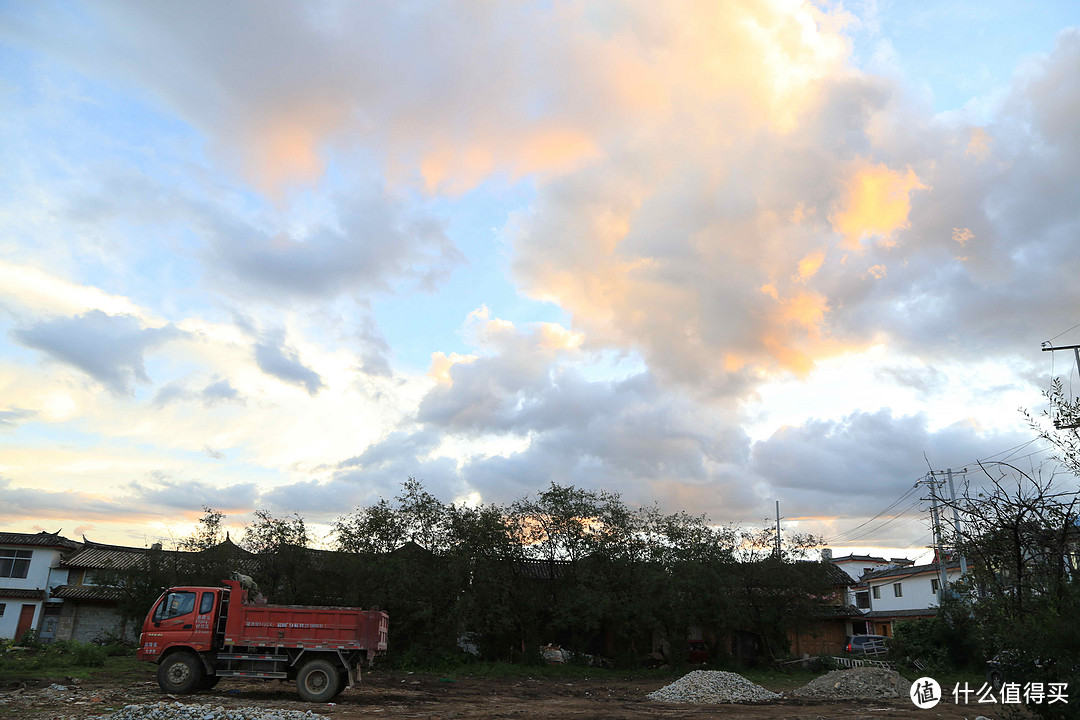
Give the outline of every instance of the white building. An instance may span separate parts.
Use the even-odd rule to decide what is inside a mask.
[[[67,582],[67,570],[60,567],[62,553],[77,549],[81,545],[54,533],[41,532],[36,534],[2,532],[0,536],[0,638],[19,639],[29,630],[38,630],[44,635],[50,630],[54,631],[59,618],[60,603],[47,603],[50,589]]]
[[[855,597],[855,606],[862,610],[866,623],[865,633],[892,636],[894,621],[921,617],[932,617],[936,615],[941,595],[941,576],[938,563],[924,565],[888,568],[862,576],[860,583],[852,589]],[[945,568],[946,582],[951,585],[960,579],[959,562],[948,562]]]
[[[833,559],[830,552],[824,559],[829,559],[832,563],[846,572],[853,580],[858,581],[865,575],[878,571],[898,567],[908,567],[914,565],[914,561],[904,558],[898,558],[888,559],[880,557],[853,554]]]

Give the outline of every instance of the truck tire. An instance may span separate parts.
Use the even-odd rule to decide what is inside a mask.
[[[341,683],[337,666],[326,659],[314,659],[302,666],[297,676],[296,682],[298,694],[303,700],[311,702],[327,702],[331,700],[338,694]]]
[[[348,684],[348,671],[341,670],[343,671],[339,671],[339,685],[337,690],[335,696],[339,695],[347,688]]]
[[[157,672],[157,681],[163,692],[175,694],[188,694],[199,688],[204,676],[202,665],[198,658],[188,652],[178,652],[168,656],[159,664]]]

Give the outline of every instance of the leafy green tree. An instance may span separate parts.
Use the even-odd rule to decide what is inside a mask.
[[[254,568],[253,576],[263,594],[269,596],[275,603],[298,604],[317,601],[319,594],[319,580],[312,554],[309,550],[310,541],[305,521],[298,513],[282,517],[276,517],[266,510],[257,510],[251,523],[246,526],[241,546],[255,556],[252,561]]]

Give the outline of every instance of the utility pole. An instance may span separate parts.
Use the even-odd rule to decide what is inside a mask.
[[[777,499],[776,504],[776,530],[775,549],[777,560],[782,559],[781,550],[781,532],[780,519],[779,502]]]
[[[1061,350],[1072,350],[1075,356],[1078,375],[1080,375],[1080,345],[1052,346],[1048,340],[1042,344],[1042,351],[1047,352],[1053,352]],[[1059,417],[1052,417],[1053,425],[1059,429],[1071,429],[1080,428],[1080,418],[1076,417]],[[1051,413],[1053,413],[1053,403],[1051,403]]]
[[[952,471],[950,467],[947,471],[948,481],[951,497],[954,524],[954,528],[956,535],[957,544],[959,544],[961,537],[961,528],[957,503],[957,500]],[[967,568],[966,557],[960,552],[960,577],[963,578],[967,572]],[[966,468],[960,472],[966,473]]]
[[[939,597],[946,593],[947,577],[943,557],[944,553],[938,509],[938,500],[936,492],[936,486],[939,482],[932,471],[917,484],[925,484],[929,487],[930,493],[932,526],[935,554],[935,561],[938,565],[939,583]]]

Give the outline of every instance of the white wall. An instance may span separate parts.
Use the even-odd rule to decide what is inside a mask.
[[[66,580],[66,571],[53,567],[59,565],[61,551],[51,548],[14,545],[2,545],[0,548],[16,550],[30,550],[32,553],[26,578],[0,578],[0,588],[46,590]],[[23,605],[31,605],[35,607],[31,628],[36,630],[40,621],[43,602],[39,599],[9,598],[0,597],[0,604],[4,605],[4,613],[0,620],[0,638],[10,639],[14,638]],[[57,578],[63,578],[58,583]]]
[[[934,571],[898,578],[887,578],[871,581],[871,609],[875,611],[890,611],[924,609],[938,606],[940,594],[932,592],[932,580],[940,578],[939,573]],[[954,569],[949,571],[947,577],[950,584],[959,580],[959,571]],[[897,583],[902,584],[902,597],[896,597],[893,586]],[[880,598],[874,598],[873,587],[879,588]]]

